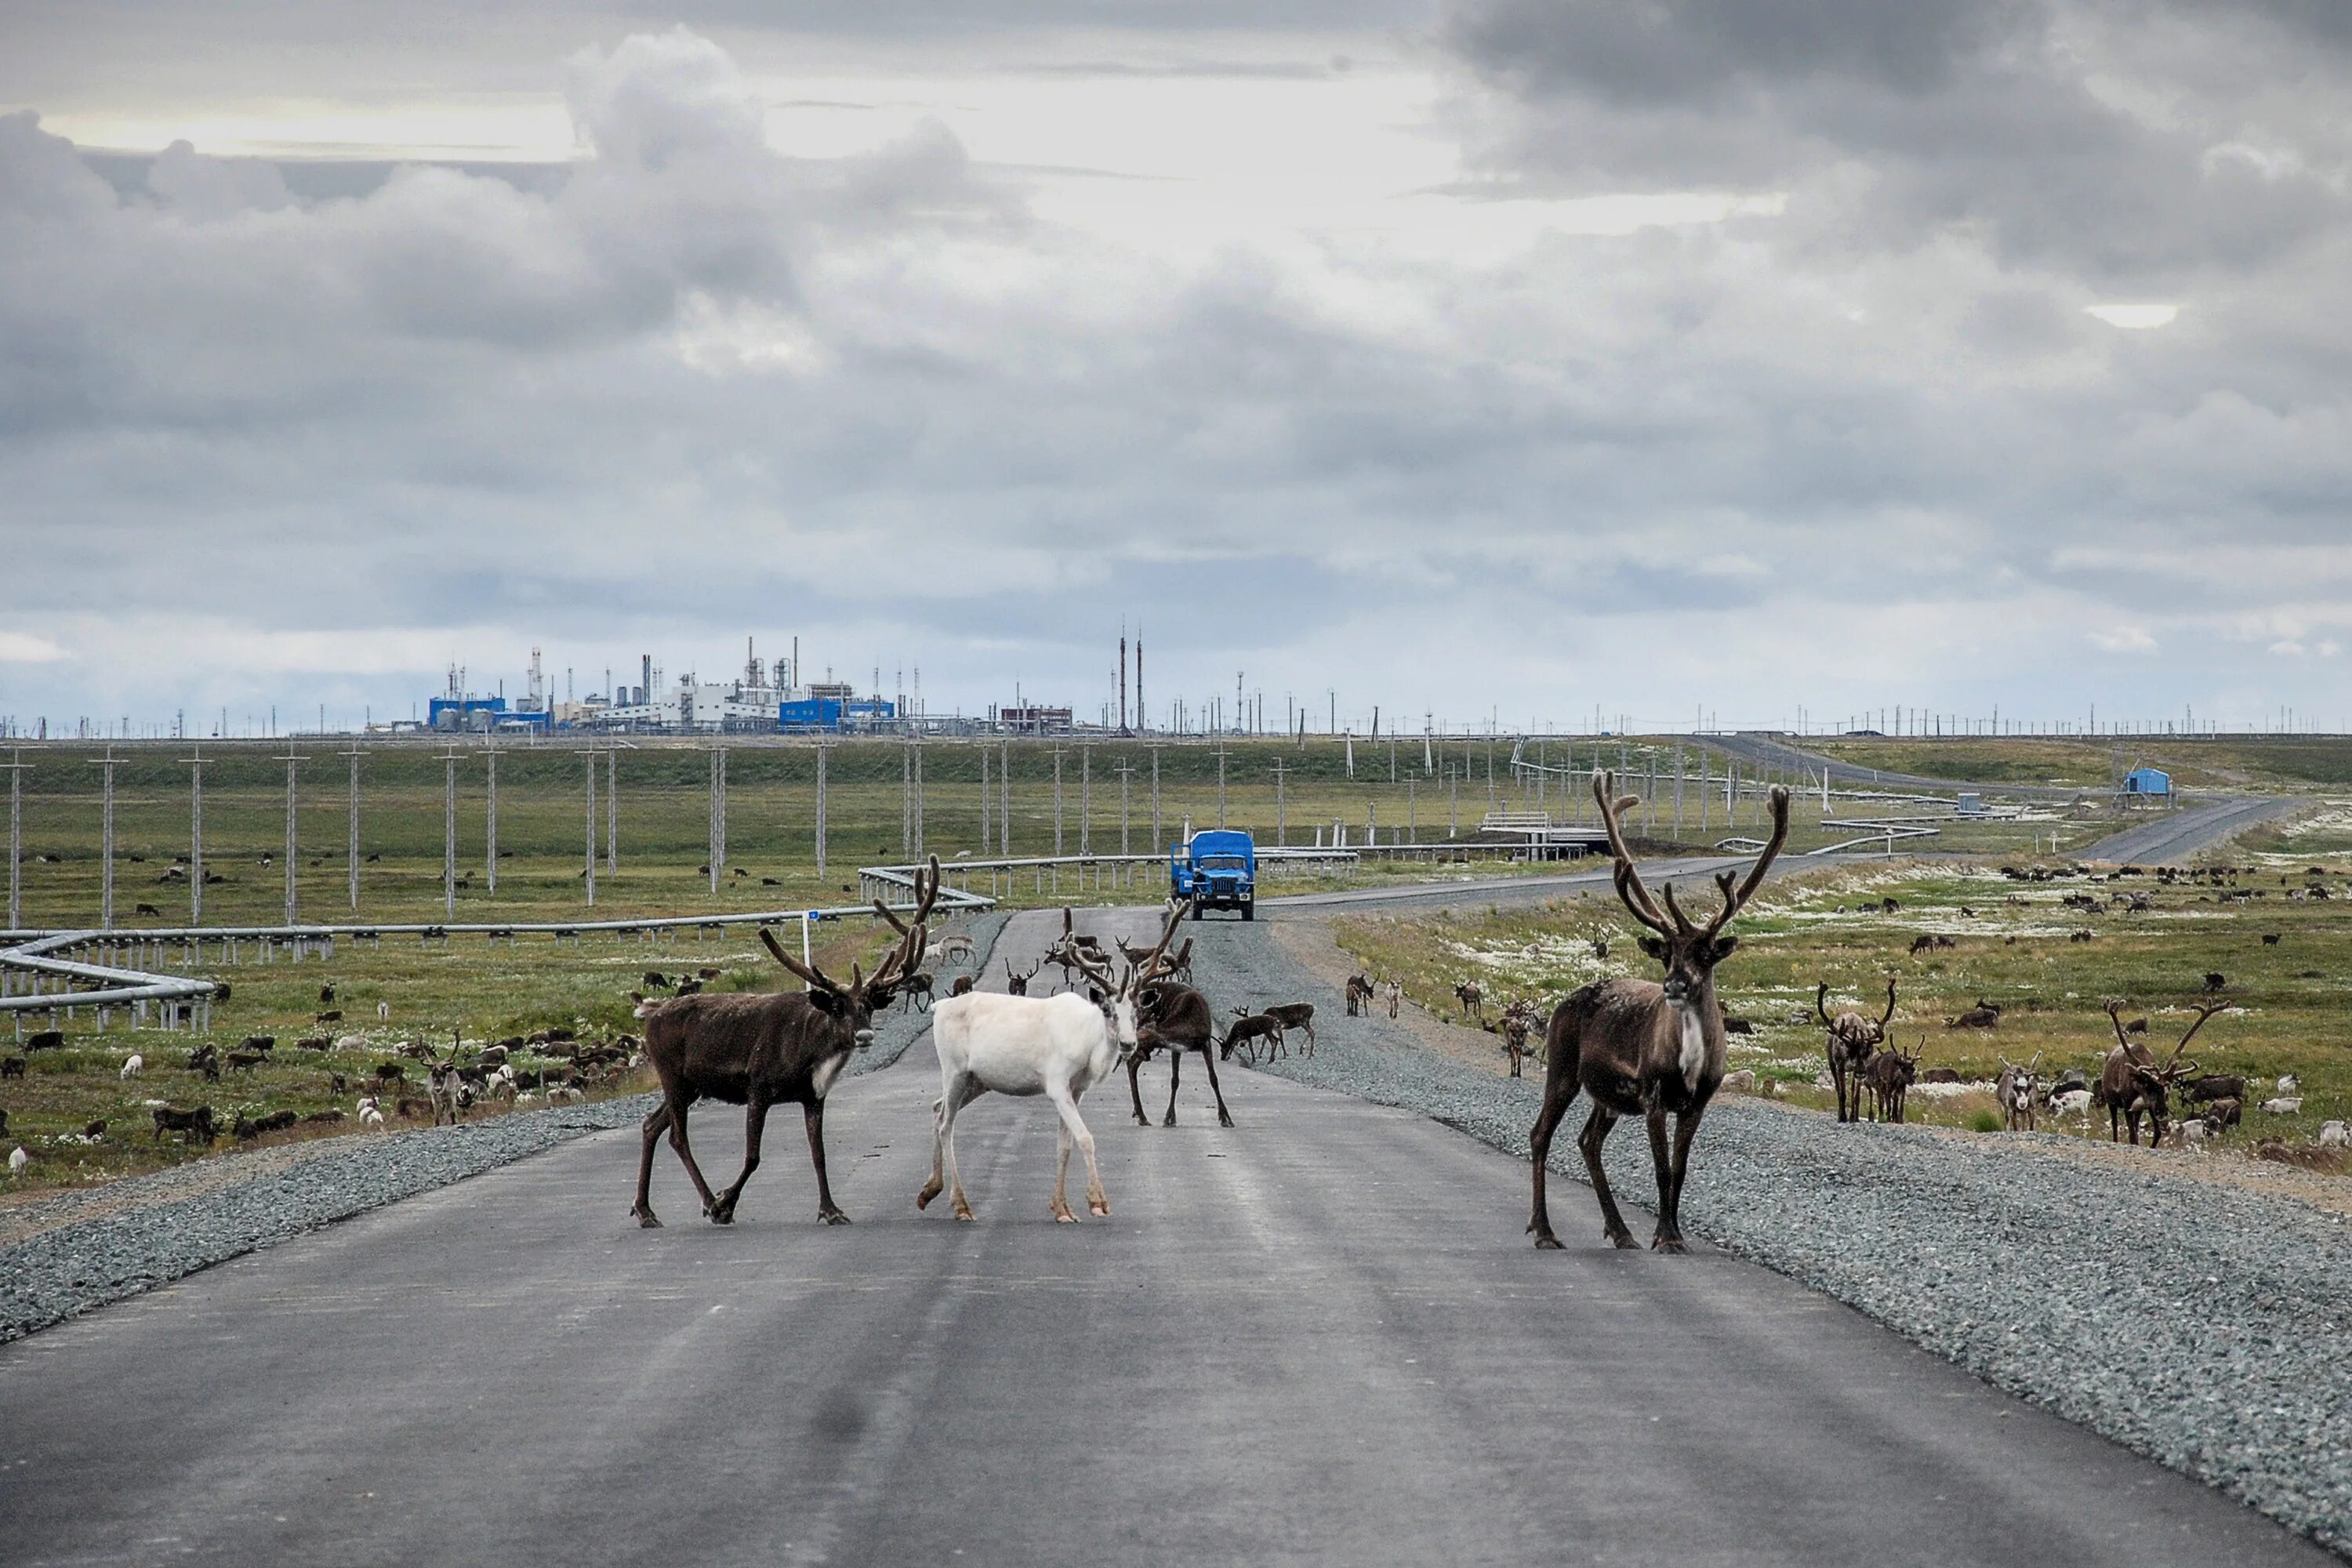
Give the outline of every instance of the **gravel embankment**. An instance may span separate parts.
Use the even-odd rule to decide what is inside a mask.
[[[1958,1138],[1916,1128],[1852,1126],[1731,1097],[1712,1108],[1695,1151],[1683,1207],[1690,1234],[1826,1292],[1990,1382],[2225,1491],[2347,1555],[2352,1552],[2352,1227],[2339,1215],[2188,1179],[2027,1156],[2010,1137]],[[1430,1116],[1522,1158],[1540,1099],[1539,1077],[1513,1081],[1448,1058],[1422,1046],[1401,1022],[1345,1018],[1343,1000],[1251,927],[1204,922],[1198,967],[1213,1002],[1295,998],[1317,1004],[1321,1045],[1316,1058],[1271,1061],[1262,1070]],[[1648,1201],[1655,1188],[1640,1125],[1622,1123],[1610,1145],[1609,1172],[1622,1201]],[[1550,1204],[1554,1226],[1570,1246],[1601,1244],[1590,1189],[1556,1182]],[[1577,1110],[1555,1143],[1553,1167],[1581,1181]]]
[[[635,1124],[655,1106],[649,1093],[567,1108],[509,1113],[457,1126],[337,1138],[289,1159],[290,1145],[202,1161],[110,1185],[97,1193],[71,1192],[8,1211],[16,1229],[48,1225],[0,1247],[0,1342],[360,1213],[467,1178],[587,1133]],[[894,1063],[929,1027],[928,1016],[897,1008],[877,1022],[877,1043],[852,1062],[851,1074],[877,1071]],[[1005,917],[991,913],[970,928],[984,965]],[[250,1177],[233,1172],[238,1162],[251,1162]],[[940,973],[943,989],[959,966]]]

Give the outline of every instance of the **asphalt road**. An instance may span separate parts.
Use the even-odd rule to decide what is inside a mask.
[[[629,1223],[635,1135],[599,1135],[250,1257],[0,1350],[0,1562],[781,1563],[1582,1563],[1616,1564],[2316,1563],[2333,1560],[2231,1501],[1981,1384],[1823,1298],[1722,1254],[1676,1259],[1601,1247],[1586,1194],[1563,1183],[1556,1202],[1570,1248],[1538,1254],[1525,1241],[1526,1165],[1423,1120],[1237,1069],[1226,1080],[1239,1126],[1221,1131],[1189,1080],[1177,1129],[1129,1125],[1120,1081],[1087,1098],[1115,1217],[1065,1226],[1045,1216],[1055,1138],[1044,1103],[982,1099],[959,1130],[977,1225],[916,1211],[937,1068],[920,1043],[894,1068],[845,1081],[827,1117],[837,1194],[858,1223],[823,1228],[797,1129],[780,1117],[734,1227],[701,1224],[674,1158],[657,1163],[658,1232]],[[696,1124],[708,1168],[730,1168],[739,1117],[713,1107]],[[1051,917],[1018,916],[1001,952],[1034,952]],[[1097,922],[1140,936],[1149,911]]]
[[[2288,813],[2305,802],[2282,797],[2233,797],[2206,801],[2155,816],[2149,820],[2075,852],[2074,858],[2121,863],[2160,864],[2183,861],[2201,850],[2260,821]]]

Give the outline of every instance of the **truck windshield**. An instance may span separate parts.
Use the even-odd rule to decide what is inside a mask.
[[[1247,861],[1244,857],[1229,854],[1218,854],[1201,857],[1194,863],[1201,868],[1210,870],[1238,870],[1246,868]]]

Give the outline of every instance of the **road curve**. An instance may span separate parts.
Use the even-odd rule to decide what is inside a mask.
[[[2160,815],[2073,853],[2075,859],[2117,863],[2162,864],[2180,862],[2264,820],[2285,815],[2308,803],[2289,797],[2230,797],[2209,800]]]
[[[270,1249],[0,1350],[0,1557],[11,1563],[898,1563],[1198,1564],[1211,1563],[1744,1564],[2318,1563],[2333,1560],[2231,1501],[1984,1385],[1819,1295],[1719,1253],[1676,1259],[1601,1247],[1579,1192],[1560,1193],[1570,1250],[1538,1254],[1525,1242],[1526,1165],[1424,1120],[1237,1069],[1224,1078],[1239,1126],[1221,1131],[1190,1074],[1176,1129],[1129,1125],[1120,1081],[1087,1100],[1116,1217],[1067,1227],[1045,1217],[1055,1139],[1044,1104],[982,1099],[961,1124],[977,1225],[915,1212],[937,1069],[921,1043],[895,1068],[845,1082],[827,1119],[837,1191],[857,1225],[822,1228],[797,1130],[779,1117],[737,1226],[704,1225],[667,1152],[656,1168],[665,1229],[642,1233],[626,1219],[635,1135],[599,1135]],[[696,1122],[706,1165],[731,1169],[740,1117],[711,1107]],[[1052,917],[1016,916],[1001,952],[1036,952]],[[1104,933],[1141,934],[1150,911],[1097,917]]]

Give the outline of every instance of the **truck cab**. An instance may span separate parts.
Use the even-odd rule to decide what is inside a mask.
[[[1254,921],[1255,858],[1254,839],[1247,832],[1220,829],[1196,832],[1188,842],[1171,847],[1170,864],[1171,896],[1193,900],[1192,918],[1197,921],[1206,908],[1237,910],[1244,921]]]

